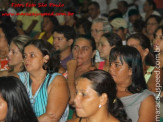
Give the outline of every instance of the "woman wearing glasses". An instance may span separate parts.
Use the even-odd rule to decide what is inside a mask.
[[[145,24],[146,25],[144,35],[145,33],[150,40],[151,42],[151,44],[154,38],[154,36],[153,35],[156,29],[160,24],[162,19],[160,16],[155,15],[151,15],[146,19]]]

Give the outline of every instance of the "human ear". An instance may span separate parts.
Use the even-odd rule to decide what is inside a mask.
[[[68,41],[68,45],[71,46],[73,43],[73,39],[69,39]]]
[[[149,49],[147,47],[144,51],[144,55],[147,56],[149,52]]]
[[[132,68],[129,68],[129,75],[132,76]]]
[[[107,104],[108,100],[108,97],[106,93],[103,93],[100,97],[100,105],[103,106],[106,104]]]
[[[47,63],[49,59],[49,55],[45,55],[44,58],[44,62]]]
[[[127,35],[128,30],[126,27],[124,30],[125,35],[126,33]]]
[[[145,58],[148,54],[149,53],[149,49],[147,48],[143,50],[142,56],[142,60],[144,63]]]
[[[96,52],[96,51],[97,50],[93,51],[92,58],[95,56]]]

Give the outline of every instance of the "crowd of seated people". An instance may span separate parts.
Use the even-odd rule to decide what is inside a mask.
[[[33,3],[37,5],[33,7],[27,7],[26,4],[32,4],[33,0],[15,1],[15,4],[20,3],[26,7],[18,7],[8,6],[14,1],[1,0],[0,5],[0,101],[4,108],[1,109],[1,104],[0,105],[0,121],[5,122],[15,121],[18,122],[26,121],[53,122],[107,122],[155,122],[157,114],[155,106],[159,100],[160,110],[160,118],[163,119],[163,68],[163,20],[161,8],[159,4],[159,11],[157,11],[158,3],[153,0],[136,1],[132,0],[116,0],[112,1],[106,0],[61,0],[60,3],[65,5],[61,8],[49,7],[49,3],[60,4],[54,0],[38,0]],[[35,16],[22,15],[12,16],[7,16],[6,12],[11,13],[27,14],[34,13],[54,13],[54,16],[47,15],[43,16],[39,15]],[[48,7],[37,7],[38,3],[43,3],[48,5]],[[58,12],[62,12],[66,15],[55,16]],[[16,102],[20,104],[21,110],[19,110]],[[142,2],[142,7],[137,3]]]

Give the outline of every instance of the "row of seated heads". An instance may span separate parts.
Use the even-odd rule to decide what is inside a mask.
[[[116,88],[116,84],[111,75],[107,72],[100,70],[94,70],[83,74],[80,78],[77,79],[77,95],[74,101],[77,106],[78,104],[78,92],[80,92],[80,87],[82,83],[87,82],[91,88],[95,91],[96,91],[97,96],[105,96],[106,101],[105,106],[108,110],[109,114],[110,113],[121,121],[130,121],[132,120],[128,119],[122,104],[120,100],[116,97],[117,92]],[[1,85],[0,90],[1,98],[6,101],[6,102],[8,106],[8,110],[9,111],[5,112],[7,116],[6,120],[11,120],[9,119],[16,120],[24,120],[23,116],[24,117],[29,117],[29,120],[34,117],[33,121],[37,121],[32,111],[27,93],[24,86],[19,79],[16,78],[12,76],[8,77],[1,77],[0,79],[0,83]],[[127,67],[131,68],[132,72],[132,82],[128,88],[128,90],[132,93],[138,93],[147,88],[145,82],[142,67],[141,57],[139,53],[135,48],[127,46],[123,46],[119,47],[116,47],[111,50],[110,59],[110,66],[114,68],[113,63],[119,59],[119,60],[122,64],[126,63]],[[34,40],[29,43],[38,47],[42,44],[38,44],[40,43],[47,44],[42,40]],[[81,111],[77,111],[77,114],[82,117],[86,117],[79,112]],[[42,49],[42,53],[47,54],[47,50]],[[42,48],[47,46],[48,45],[42,46]],[[25,108],[25,112],[20,111],[22,110],[24,111]],[[23,118],[18,118],[21,117]]]
[[[129,43],[130,41],[131,43],[131,39],[134,39],[138,41],[140,45],[143,49],[148,49],[149,51],[148,55],[145,57],[141,57],[145,59],[142,60],[145,60],[148,66],[149,65],[154,66],[154,61],[150,59],[152,55],[152,48],[150,42],[150,41],[145,35],[140,33],[137,33],[132,35],[127,38],[127,41],[130,46],[135,46]],[[98,47],[94,39],[90,35],[84,36],[82,35],[78,36],[75,40],[75,32],[73,31],[68,32],[70,33],[65,33],[64,37],[65,36],[67,40],[72,39],[74,39],[74,41],[72,45],[72,51],[77,48],[74,48],[74,46],[77,39],[78,41],[78,38],[84,38],[89,41],[91,48],[92,46],[92,51],[96,51],[95,50],[100,48],[100,43]],[[107,33],[105,33],[101,36],[105,38],[111,47],[115,46],[119,46],[122,45],[122,41],[120,37],[116,34],[111,32]],[[16,31],[13,31],[13,30],[10,32],[5,24],[1,24],[0,26],[1,30],[4,34],[4,38],[5,36],[8,41],[9,39],[8,43],[2,43],[1,47],[2,46],[9,45],[12,37],[16,36],[17,35]],[[21,47],[18,46],[20,50],[21,54],[22,52],[22,47],[21,44],[23,45],[25,45],[25,43],[29,41],[26,40],[30,40],[30,37],[24,37],[26,39],[22,39],[23,38],[24,34],[20,39],[21,35],[17,37],[19,39],[14,38],[12,43],[22,43],[19,44]],[[23,41],[21,42],[18,42],[14,41],[15,40],[19,40],[21,41],[21,38]],[[62,30],[60,31],[56,29],[56,32],[60,33],[60,32],[64,30]],[[161,26],[155,31],[157,31],[163,27]],[[156,37],[156,33],[155,32],[154,37]],[[59,27],[62,28],[62,27],[63,26]],[[101,39],[102,41],[102,38]],[[155,41],[154,42],[155,44]],[[109,51],[108,52],[109,54]]]

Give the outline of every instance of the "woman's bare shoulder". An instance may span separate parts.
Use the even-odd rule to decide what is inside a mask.
[[[7,76],[9,75],[8,71],[0,71],[0,77]]]
[[[9,73],[8,76],[13,76],[18,78],[20,77],[16,74],[18,73]]]

